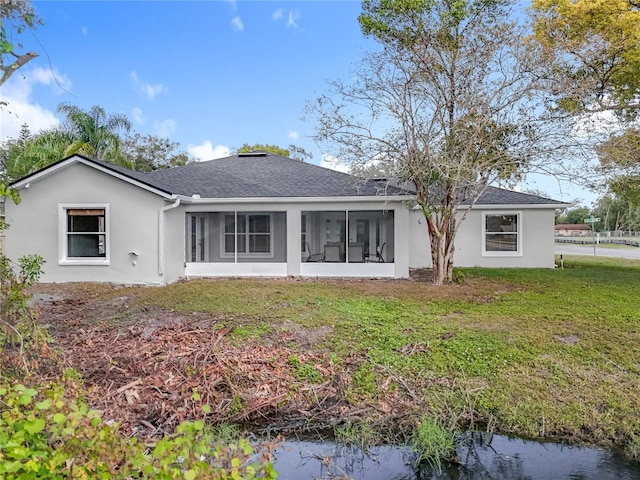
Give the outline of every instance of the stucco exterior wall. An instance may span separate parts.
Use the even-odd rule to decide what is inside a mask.
[[[164,278],[159,272],[158,257],[158,212],[167,202],[159,196],[80,163],[73,163],[50,175],[31,181],[28,188],[20,189],[21,201],[19,205],[7,204],[6,211],[7,220],[11,225],[6,235],[6,254],[14,260],[25,254],[40,254],[45,260],[41,282],[58,282],[85,281],[127,283],[164,283]],[[109,265],[60,265],[60,241],[65,232],[60,231],[60,204],[81,206],[85,204],[103,204],[108,206],[108,231]],[[137,256],[129,253],[136,252]]]
[[[554,243],[554,220],[555,210],[551,208],[533,208],[526,206],[519,208],[500,206],[489,208],[480,208],[469,211],[465,219],[460,225],[456,235],[454,259],[454,265],[458,267],[532,268],[555,268]],[[497,213],[519,213],[521,220],[519,235],[521,236],[521,252],[517,255],[502,256],[490,255],[483,251],[483,217],[484,212]],[[423,268],[431,266],[431,259],[425,219],[420,211],[413,210],[410,215],[410,237],[409,246],[411,254],[410,268]]]

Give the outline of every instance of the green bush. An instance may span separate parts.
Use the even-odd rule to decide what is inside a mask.
[[[117,432],[117,425],[106,424],[98,411],[90,409],[80,398],[67,394],[61,386],[53,384],[43,388],[31,387],[2,378],[0,382],[0,477],[7,480],[54,479],[203,479],[274,479],[278,476],[273,468],[268,454],[263,454],[258,461],[250,443],[244,438],[228,445],[216,444],[212,434],[203,421],[186,422],[178,426],[175,433],[159,440],[150,448],[134,438],[126,439]]]

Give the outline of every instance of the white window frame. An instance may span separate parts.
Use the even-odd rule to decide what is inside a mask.
[[[220,254],[221,258],[274,258],[274,215],[270,212],[222,212],[220,220],[220,233],[221,237],[220,248]],[[238,221],[238,217],[243,216],[248,217],[254,215],[259,215],[268,216],[269,226],[269,252],[237,252],[237,239],[239,235],[237,231]],[[227,215],[234,215],[234,238],[236,242],[236,252],[226,252],[225,247],[226,233],[225,228]],[[240,234],[246,236],[246,247],[249,248],[249,240],[250,234],[249,229],[249,223],[247,220],[247,231]]]
[[[59,255],[59,265],[110,265],[110,223],[109,204],[99,203],[81,204],[75,203],[73,204],[59,204],[59,229],[58,233]],[[68,257],[68,237],[67,224],[68,210],[74,209],[102,209],[105,213],[105,224],[104,228],[105,244],[105,257]]]
[[[523,255],[522,247],[523,235],[523,218],[522,211],[486,211],[482,213],[482,256],[489,257],[518,257]],[[517,251],[487,251],[486,246],[486,238],[487,234],[486,227],[487,216],[516,216],[517,232],[503,232],[506,234],[511,234],[515,233],[517,236]],[[501,235],[499,232],[488,232],[491,234]]]

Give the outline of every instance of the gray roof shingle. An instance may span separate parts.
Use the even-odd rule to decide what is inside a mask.
[[[391,179],[364,179],[308,163],[264,152],[253,152],[208,161],[191,163],[186,165],[147,173],[132,170],[103,161],[80,156],[85,160],[166,193],[187,196],[198,195],[202,198],[276,198],[299,197],[305,198],[393,196],[412,195],[416,192],[412,185],[406,182],[401,185]],[[489,186],[475,203],[479,205],[567,205],[562,202],[539,196]],[[67,158],[25,177],[21,181],[68,159]]]
[[[559,201],[547,198],[537,195],[530,194],[488,186],[486,189],[476,202],[477,205],[528,205],[532,204],[541,205],[557,205],[565,203]]]
[[[375,196],[386,195],[400,195],[409,193],[398,187],[384,185],[374,181],[363,179],[308,163],[268,153],[242,154],[214,160],[193,163],[183,166],[148,173],[148,179],[161,185],[171,186],[173,193],[188,196],[196,194],[203,198],[307,197]]]

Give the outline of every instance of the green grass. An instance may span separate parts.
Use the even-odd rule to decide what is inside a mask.
[[[138,304],[182,311],[211,312],[221,316],[220,322],[233,328],[235,341],[259,341],[287,328],[310,329],[329,326],[328,333],[306,347],[327,352],[335,364],[355,356],[362,361],[352,372],[352,378],[347,394],[352,401],[374,400],[399,385],[385,381],[389,371],[402,378],[433,413],[445,413],[453,419],[472,408],[481,421],[491,419],[502,432],[623,446],[638,454],[640,419],[640,261],[564,255],[564,269],[459,269],[465,283],[441,288],[410,281],[373,282],[270,280],[196,280],[154,289],[143,289],[137,298]],[[296,359],[289,361],[300,379],[316,382],[321,378],[315,368]]]
[[[439,471],[441,468],[443,459],[450,458],[455,455],[455,433],[448,430],[441,426],[437,419],[422,417],[415,431],[413,439],[413,447],[418,453],[418,462],[426,462],[433,468]]]

